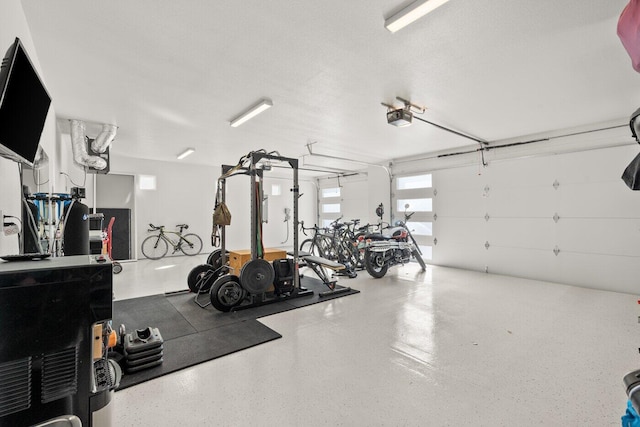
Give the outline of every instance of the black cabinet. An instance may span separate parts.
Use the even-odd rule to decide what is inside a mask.
[[[105,390],[96,387],[94,365],[104,361],[101,352],[102,344],[95,335],[96,328],[102,330],[112,318],[112,266],[109,262],[98,263],[95,256],[79,255],[32,261],[0,262],[0,359],[0,426],[29,426],[60,416],[76,415],[84,426],[92,426],[92,400],[108,401]]]

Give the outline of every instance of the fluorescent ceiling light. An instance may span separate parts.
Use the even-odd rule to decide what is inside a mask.
[[[187,148],[186,150],[177,156],[178,161],[179,160],[183,159],[193,153],[196,150],[193,148]]]
[[[246,111],[241,114],[232,120],[231,120],[230,124],[232,127],[236,127],[240,125],[264,111],[273,106],[273,102],[267,98],[263,98],[255,105],[251,107]]]
[[[385,26],[390,32],[394,33],[417,20],[447,2],[449,0],[418,0],[408,6],[385,21]]]

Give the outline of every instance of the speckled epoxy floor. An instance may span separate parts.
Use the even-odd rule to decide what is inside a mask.
[[[340,278],[340,283],[359,289],[362,293],[260,319],[263,323],[282,334],[283,338],[227,356],[115,393],[110,409],[114,426],[530,426],[618,426],[627,402],[622,379],[626,372],[640,367],[640,326],[637,321],[640,310],[634,295],[614,293],[482,273],[430,266],[424,274],[411,265],[392,269],[384,279],[374,280],[362,271],[356,279]],[[203,260],[178,257],[155,262],[147,260],[124,264],[123,274],[115,276],[114,293],[120,299],[181,289],[189,269]]]

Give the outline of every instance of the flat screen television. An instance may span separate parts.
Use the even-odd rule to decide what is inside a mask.
[[[20,39],[16,38],[4,57],[0,70],[0,156],[32,166],[35,159],[51,99],[44,85],[38,75]]]

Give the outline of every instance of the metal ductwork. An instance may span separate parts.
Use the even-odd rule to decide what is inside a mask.
[[[95,152],[100,154],[104,153],[113,141],[116,135],[117,130],[117,126],[110,124],[103,124],[101,132],[91,144],[91,149]]]
[[[46,153],[42,148],[43,147],[39,146],[33,163],[33,169],[37,169],[35,170],[41,169],[47,166],[49,161],[48,155]]]
[[[70,120],[71,128],[71,139],[74,162],[81,167],[88,167],[99,170],[103,170],[107,167],[107,163],[102,157],[89,155],[87,151],[86,130],[85,123],[80,120]]]

